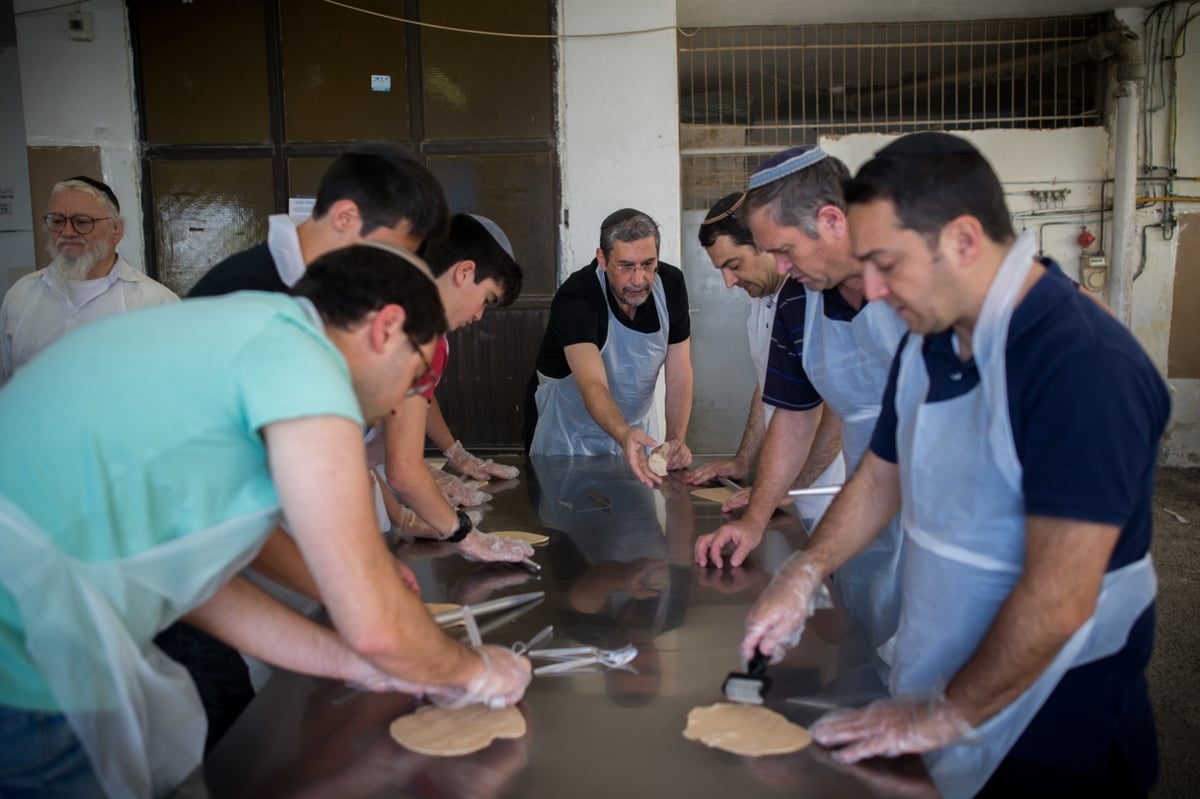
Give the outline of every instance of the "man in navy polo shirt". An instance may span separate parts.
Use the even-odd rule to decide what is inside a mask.
[[[1156,584],[1148,554],[1157,448],[1170,411],[1166,384],[1130,332],[1036,255],[1034,237],[1014,234],[998,178],[974,146],[949,134],[923,133],[901,138],[879,152],[845,187],[853,255],[864,264],[867,296],[890,303],[910,328],[892,367],[871,449],[807,546],[782,567],[749,616],[742,652],[777,651],[802,631],[812,587],[867,543],[895,512],[901,509],[906,537],[901,616],[889,686],[892,697],[860,710],[838,711],[813,726],[814,737],[843,761],[921,752],[940,793],[946,797],[1033,795],[1144,796],[1157,778],[1156,735],[1143,672],[1152,649]]]

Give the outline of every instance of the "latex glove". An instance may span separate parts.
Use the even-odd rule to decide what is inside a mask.
[[[473,482],[465,482],[442,470],[429,468],[439,489],[449,504],[455,507],[459,506],[470,507],[481,505],[492,499],[491,495],[482,491],[478,490],[478,485]]]
[[[464,558],[475,561],[489,561],[518,562],[533,555],[532,546],[523,541],[498,537],[473,529],[463,540],[454,545]]]
[[[712,462],[701,466],[687,476],[686,482],[691,485],[702,485],[710,482],[719,477],[724,477],[734,480],[741,480],[749,474],[749,465],[737,458],[730,458]]]
[[[713,532],[700,536],[694,546],[695,562],[702,567],[710,565],[720,568],[724,565],[722,550],[731,543],[735,548],[729,559],[730,566],[737,567],[742,565],[750,553],[761,541],[764,531],[761,527],[744,519],[739,519],[725,524]]]
[[[921,753],[945,747],[971,731],[971,727],[960,711],[942,693],[931,697],[919,698],[891,698],[876,701],[863,709],[834,711],[821,718],[811,728],[814,738],[825,747],[843,747],[832,754],[841,763],[853,763],[876,756],[891,757],[909,753]]]
[[[518,477],[519,471],[516,467],[494,463],[491,459],[483,460],[466,451],[460,441],[456,440],[452,446],[443,452],[451,466],[461,473],[473,479],[486,481],[493,478],[502,479],[512,479]]]
[[[493,645],[483,645],[475,650],[483,662],[483,668],[464,689],[448,691],[442,690],[428,692],[432,701],[441,706],[456,708],[481,703],[493,709],[499,709],[516,703],[521,699],[532,675],[530,662],[527,658],[517,655],[507,648]]]
[[[756,650],[766,653],[773,664],[782,659],[785,650],[798,644],[807,620],[814,610],[813,595],[821,586],[821,578],[817,567],[806,558],[802,551],[792,555],[779,569],[748,614],[745,634],[740,649],[743,660],[749,662]]]

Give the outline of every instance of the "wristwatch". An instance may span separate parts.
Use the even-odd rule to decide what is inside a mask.
[[[471,532],[474,526],[469,516],[462,509],[457,509],[456,513],[458,521],[458,526],[451,535],[441,540],[445,542],[455,543],[460,542]]]

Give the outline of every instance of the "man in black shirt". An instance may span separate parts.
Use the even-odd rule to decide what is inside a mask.
[[[662,479],[649,470],[644,448],[659,446],[649,429],[654,423],[654,388],[659,373],[665,366],[667,468],[676,469],[690,465],[692,455],[684,442],[691,411],[693,374],[690,359],[690,325],[686,287],[681,269],[658,261],[660,238],[658,227],[648,215],[628,207],[612,213],[601,225],[600,245],[592,262],[569,277],[555,294],[544,339],[537,359],[536,422],[530,446],[532,455],[623,455],[637,478],[651,487]]]

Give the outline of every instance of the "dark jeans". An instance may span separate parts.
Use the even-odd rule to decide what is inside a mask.
[[[104,795],[86,754],[64,716],[60,714],[26,710],[0,705],[0,795],[6,799],[101,799]]]
[[[221,738],[255,696],[245,663],[238,651],[186,623],[175,623],[155,637],[155,644],[169,656],[187,669],[198,690],[209,723],[205,749],[206,755]]]

